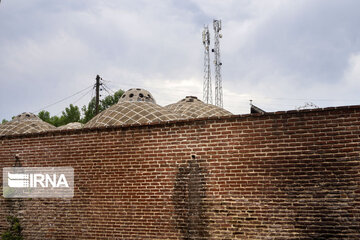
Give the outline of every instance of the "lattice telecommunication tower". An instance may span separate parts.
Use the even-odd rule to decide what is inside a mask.
[[[204,73],[203,92],[203,99],[205,103],[212,104],[212,89],[211,78],[210,59],[209,49],[210,47],[210,35],[209,31],[208,26],[204,26],[204,29],[202,33],[202,40],[204,47]]]
[[[215,36],[215,40],[214,47],[211,52],[214,52],[215,76],[215,105],[221,107],[223,107],[223,96],[222,85],[221,68],[222,64],[220,56],[220,48],[219,39],[223,37],[222,36],[219,32],[221,31],[221,20],[213,20],[213,25]]]

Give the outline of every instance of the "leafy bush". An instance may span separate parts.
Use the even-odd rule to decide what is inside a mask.
[[[4,240],[23,240],[22,233],[21,235],[22,229],[18,218],[13,216],[8,216],[7,219],[10,225],[8,230],[1,235],[1,239]]]

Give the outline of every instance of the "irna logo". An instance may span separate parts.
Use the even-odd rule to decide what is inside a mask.
[[[41,188],[50,187],[69,187],[69,185],[64,174],[60,174],[58,177],[57,174],[52,174],[52,176],[49,174],[43,174],[39,173],[35,174],[24,174],[12,173],[8,172],[8,186],[14,188],[26,188],[31,187],[29,188],[43,187]]]
[[[33,198],[37,197],[46,198],[66,198],[73,197],[74,191],[74,169],[71,167],[13,167],[9,168],[3,168],[3,196],[6,198]]]

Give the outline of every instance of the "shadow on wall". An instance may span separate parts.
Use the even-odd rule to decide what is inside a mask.
[[[206,216],[205,198],[206,196],[205,177],[206,171],[200,167],[199,162],[200,160],[195,159],[195,155],[192,155],[192,159],[184,166],[178,168],[174,189],[173,200],[175,211],[175,216],[176,226],[180,231],[184,240],[199,239],[209,239],[208,226],[208,220]]]

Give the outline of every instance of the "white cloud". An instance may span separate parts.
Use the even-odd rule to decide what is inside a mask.
[[[80,41],[62,32],[50,38],[37,40],[27,39],[21,42],[15,42],[6,46],[1,47],[1,51],[8,57],[2,61],[7,71],[12,71],[21,74],[30,74],[33,72],[40,73],[46,71],[50,71],[55,75],[59,74],[58,70],[68,69],[71,70],[75,64],[77,64],[91,55],[89,49]]]
[[[269,111],[292,109],[310,100],[321,106],[355,104],[360,100],[357,96],[359,85],[357,79],[359,72],[360,31],[357,24],[360,20],[357,10],[360,6],[360,2],[353,0],[336,1],[240,0],[227,0],[223,1],[205,0],[178,1],[172,0],[101,1],[87,0],[71,1],[13,0],[2,2],[0,8],[0,53],[0,71],[4,77],[0,81],[4,87],[0,91],[0,118],[7,118],[24,111],[32,111],[71,94],[93,84],[96,74],[100,74],[114,90],[121,88],[141,87],[150,90],[161,105],[175,102],[188,95],[195,95],[202,99],[203,49],[201,41],[202,26],[207,23],[212,29],[212,18],[221,18],[223,22],[221,45],[223,68],[224,107],[235,113],[247,113],[250,98],[258,106]],[[52,114],[56,114],[74,100],[49,108]],[[91,97],[87,96],[77,104],[82,105]],[[336,101],[350,99],[354,101]]]
[[[357,54],[352,54],[349,56],[348,65],[346,69],[345,70],[343,79],[344,83],[345,84],[349,86],[347,87],[354,87],[359,88],[360,86],[360,53],[355,53]]]

